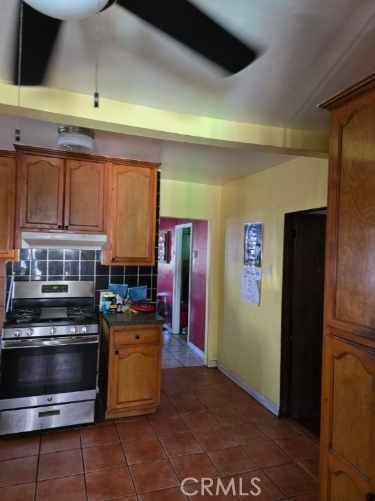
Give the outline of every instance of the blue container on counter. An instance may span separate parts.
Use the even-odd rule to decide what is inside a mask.
[[[110,291],[116,295],[118,295],[125,299],[127,297],[128,293],[128,286],[127,284],[121,285],[123,284],[114,284],[110,283],[108,288],[109,288]]]
[[[132,302],[139,302],[143,301],[147,299],[147,286],[139,286],[137,287],[133,287],[129,288],[129,297]]]

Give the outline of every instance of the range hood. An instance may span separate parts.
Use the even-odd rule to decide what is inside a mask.
[[[94,250],[102,250],[107,242],[107,236],[103,234],[53,233],[51,232],[22,232],[21,237],[21,248],[64,248],[71,249]]]

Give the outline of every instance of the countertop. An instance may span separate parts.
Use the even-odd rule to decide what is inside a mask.
[[[101,315],[110,327],[119,326],[144,325],[161,325],[164,323],[164,319],[156,313],[139,313],[135,314],[119,313],[108,314],[102,313]]]

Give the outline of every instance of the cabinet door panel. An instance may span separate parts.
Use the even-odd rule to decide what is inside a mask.
[[[144,345],[138,346],[121,347],[111,354],[110,383],[110,405],[111,409],[115,409],[133,407],[144,405],[157,405],[159,401],[160,373],[160,347],[157,345]]]
[[[341,171],[339,192],[340,196],[340,205],[338,211],[338,216],[340,223],[338,230],[338,250],[336,304],[336,319],[375,328],[375,312],[373,306],[375,299],[375,286],[372,275],[375,268],[375,254],[372,250],[375,244],[375,145],[374,141],[375,119],[375,106],[363,108],[354,113],[342,127],[341,134],[341,156],[340,167]]]
[[[346,467],[341,467],[338,461],[332,456],[330,459],[330,467],[329,486],[328,501],[366,501],[368,495],[371,491],[371,484],[358,477],[355,473],[353,475]]]
[[[60,158],[36,156],[32,155],[21,155],[20,162],[19,192],[20,196],[20,223],[22,228],[46,228],[57,229],[62,227],[64,179],[64,160]]]
[[[375,350],[368,349],[358,345],[354,345],[327,335],[325,342],[325,367],[323,400],[324,406],[324,424],[322,438],[323,463],[321,468],[330,470],[328,457],[334,455],[347,465],[356,474],[352,476],[354,481],[356,476],[367,479],[370,484],[375,481],[375,464],[374,460],[375,440]],[[337,489],[346,484],[348,480],[342,479],[337,480]]]
[[[104,228],[104,210],[103,206],[104,192],[104,182],[105,164],[86,161],[68,160],[66,164],[65,214],[64,220],[64,224],[67,229],[71,230],[93,232],[102,232]]]
[[[112,184],[111,197],[112,195],[110,221],[111,247],[111,261],[126,264],[141,264],[150,265],[154,264],[155,254],[156,201],[156,170],[151,167],[116,165],[112,165],[111,186]]]
[[[0,215],[0,259],[4,257],[9,257],[14,246],[15,203],[16,173],[16,162],[14,157],[0,156],[0,177],[1,181],[0,186],[0,202],[1,206]]]

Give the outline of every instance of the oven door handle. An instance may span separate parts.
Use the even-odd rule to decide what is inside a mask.
[[[29,339],[7,340],[3,340],[1,345],[3,350],[12,349],[40,348],[47,347],[56,347],[63,346],[97,344],[99,343],[99,336],[95,335],[94,336],[74,337],[64,337],[52,339]]]

